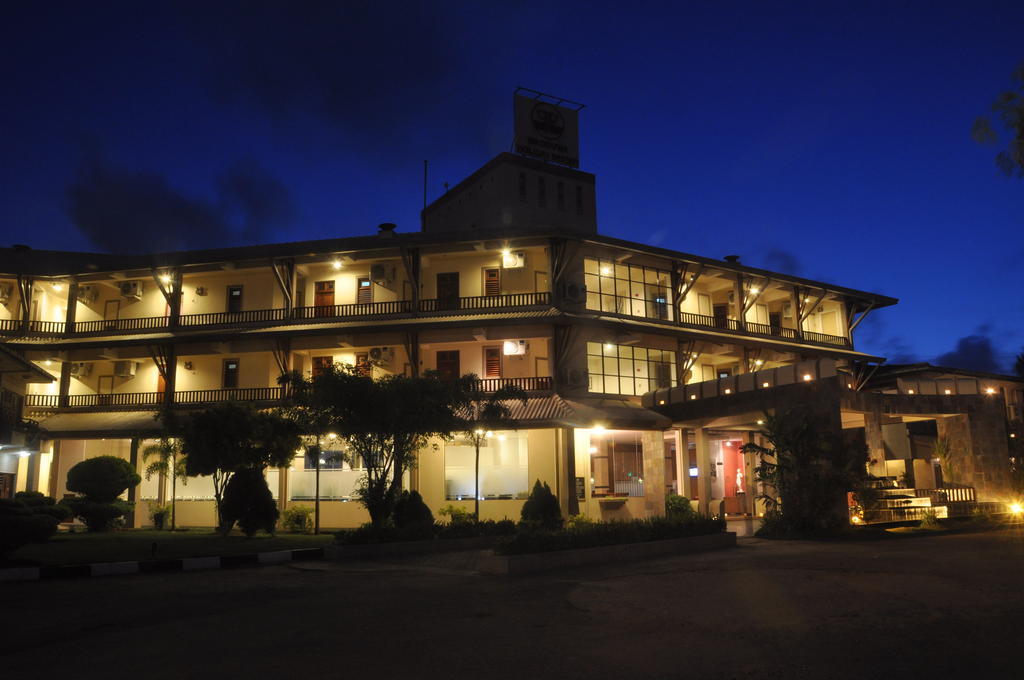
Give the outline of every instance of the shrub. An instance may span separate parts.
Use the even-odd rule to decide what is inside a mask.
[[[581,514],[569,516],[565,523],[565,528],[568,530],[584,527],[594,524],[595,521]]]
[[[448,517],[451,524],[459,524],[472,523],[474,519],[473,514],[467,509],[450,504],[440,508],[438,514],[444,517]]]
[[[941,530],[943,527],[939,521],[935,510],[927,510],[923,515],[918,528],[929,530]]]
[[[128,461],[115,456],[100,456],[80,462],[68,471],[66,487],[70,491],[82,494],[90,500],[99,503],[111,503],[129,488],[140,483],[141,478]]]
[[[20,500],[0,499],[0,559],[7,557],[18,548],[29,543],[46,541],[57,530],[57,520],[46,514],[33,512],[32,508]]]
[[[48,515],[60,522],[68,521],[73,517],[73,513],[69,507],[62,503],[57,503],[54,499],[36,491],[22,491],[15,494],[15,499],[21,502],[25,505],[35,514]]]
[[[265,480],[262,470],[247,468],[235,472],[231,477],[225,489],[221,509],[222,528],[226,533],[236,522],[247,537],[251,537],[261,530],[273,535],[279,515],[279,511]]]
[[[313,508],[305,505],[297,505],[285,509],[281,516],[280,523],[282,530],[291,533],[296,533],[307,534],[312,533],[313,527]]]
[[[418,491],[403,491],[396,504],[393,517],[395,526],[400,529],[411,526],[422,525],[432,526],[435,522],[434,516]]]
[[[666,495],[665,508],[665,514],[667,518],[683,521],[686,521],[696,516],[697,513],[693,510],[690,500],[686,497],[673,493]]]
[[[687,521],[677,521],[659,517],[626,521],[579,523],[574,528],[557,531],[522,531],[509,541],[498,546],[496,553],[507,555],[546,552],[560,550],[589,548],[610,545],[654,541],[720,533],[726,528],[723,519],[695,516]]]
[[[149,509],[149,516],[156,530],[162,530],[166,527],[171,517],[173,511],[171,505],[166,505],[152,504]]]
[[[62,502],[70,508],[74,515],[84,523],[89,531],[94,532],[107,531],[124,525],[123,519],[134,507],[132,503],[118,500],[113,502],[98,502],[82,497],[67,498]]]
[[[556,529],[562,526],[562,520],[561,510],[558,500],[546,482],[542,484],[538,478],[521,512],[521,520],[524,525],[539,528]]]

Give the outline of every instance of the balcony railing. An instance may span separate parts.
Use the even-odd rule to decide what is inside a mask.
[[[511,386],[518,387],[523,390],[528,392],[535,391],[549,391],[553,389],[552,377],[521,377],[519,378],[489,378],[476,381],[481,392],[489,393],[494,392],[504,387]]]
[[[224,312],[181,315],[179,325],[188,327],[197,326],[213,326],[258,323],[269,323],[285,321],[287,317],[287,310],[283,308],[277,308],[234,312]]]
[[[473,311],[547,305],[550,304],[550,294],[546,292],[532,292],[486,296],[439,298],[420,300],[420,312]]]
[[[851,346],[851,341],[845,337],[808,331],[804,331],[798,335],[796,329],[773,325],[764,324],[748,321],[745,325],[746,333],[781,338],[789,340],[798,340],[802,337],[805,341],[847,348]],[[736,319],[725,318],[685,312],[680,314],[680,325],[713,328],[742,333],[743,329]]]
[[[74,328],[74,334],[89,333],[118,333],[143,331],[168,328],[169,319],[165,316],[155,317],[122,318],[107,320],[85,321],[75,321]]]
[[[154,409],[164,404],[164,392],[126,392],[103,394],[76,394],[67,396],[66,408],[99,410],[106,409]],[[194,406],[230,400],[252,402],[273,402],[281,400],[285,390],[281,387],[259,387],[176,391],[174,397],[174,405]],[[61,408],[59,395],[47,395],[31,394],[25,396],[25,406],[30,409],[43,410],[56,410]]]
[[[324,319],[405,314],[412,313],[412,301],[398,300],[400,301],[343,304],[324,306],[308,306],[296,307],[293,311],[293,320],[315,321]]]

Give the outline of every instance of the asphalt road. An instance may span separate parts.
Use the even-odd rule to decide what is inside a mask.
[[[100,677],[182,678],[293,677],[454,678],[857,678],[1024,678],[1024,536],[1019,528],[979,533],[854,543],[772,542],[743,538],[736,550],[524,577],[483,577],[446,566],[314,562],[278,567],[0,585],[0,676],[7,678]]]

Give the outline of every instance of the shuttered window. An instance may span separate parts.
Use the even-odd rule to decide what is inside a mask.
[[[495,296],[500,295],[500,269],[496,268],[484,269],[484,296]]]
[[[373,291],[370,279],[367,277],[361,277],[357,279],[357,304],[368,304],[373,302]]]
[[[484,378],[501,378],[501,349],[498,347],[488,347],[484,349]]]

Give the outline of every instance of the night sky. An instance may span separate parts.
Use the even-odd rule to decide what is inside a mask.
[[[858,348],[898,361],[921,360],[1006,372],[1023,345],[1024,180],[1003,176],[993,162],[998,146],[980,146],[970,139],[971,125],[1011,83],[1010,74],[1024,59],[1023,2],[616,2],[273,3],[49,2],[7,7],[0,25],[3,78],[0,242],[50,249],[137,252],[370,234],[381,221],[397,222],[400,231],[418,230],[423,160],[430,159],[429,196],[434,198],[511,143],[511,94],[517,84],[581,101],[581,167],[598,175],[598,228],[605,234],[714,257],[737,253],[745,263],[899,297],[901,304],[874,314],[856,333]]]

